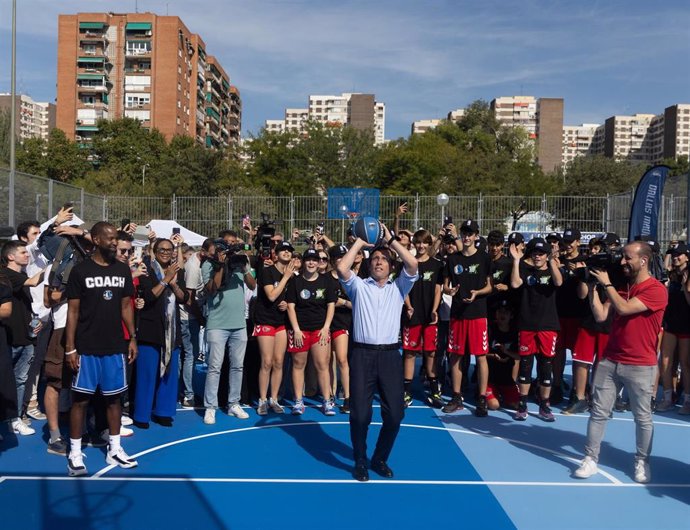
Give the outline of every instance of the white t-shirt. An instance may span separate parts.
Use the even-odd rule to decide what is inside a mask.
[[[203,297],[204,289],[204,285],[201,270],[201,264],[197,253],[194,253],[186,262],[184,268],[185,285],[187,289],[195,291],[197,300],[199,300]],[[180,320],[189,320],[189,313],[186,306],[183,304],[178,304],[180,311]]]
[[[48,263],[46,259],[38,248],[38,237],[34,242],[26,247],[30,257],[29,263],[25,269],[26,274],[30,278],[47,267]],[[32,299],[32,310],[42,322],[46,322],[50,317],[50,309],[46,308],[43,302],[43,284],[38,285],[30,288],[30,292]],[[45,276],[47,279],[47,270]]]

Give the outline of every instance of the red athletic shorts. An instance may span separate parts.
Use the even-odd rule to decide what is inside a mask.
[[[415,326],[403,327],[402,333],[403,345],[403,350],[415,352],[435,352],[437,343],[438,329],[437,324],[432,324],[424,326],[420,324]]]
[[[256,324],[254,328],[252,335],[255,337],[265,336],[274,337],[278,333],[286,330],[285,325],[278,326],[274,326],[263,324]]]
[[[557,331],[519,331],[519,352],[521,356],[525,356],[536,353],[539,353],[547,357],[554,357],[555,353],[558,333]]]
[[[475,355],[486,355],[488,352],[488,327],[486,318],[479,318],[477,319],[451,319],[449,325],[448,352],[460,355],[467,353]]]
[[[573,361],[588,364],[593,364],[595,355],[600,356],[603,352],[609,339],[608,334],[581,328],[578,334],[572,355]]]
[[[574,347],[580,327],[581,319],[579,318],[561,318],[559,321],[561,330],[558,334],[558,338],[556,346],[557,350],[562,349],[569,349],[572,351]]]
[[[287,351],[290,353],[295,353],[306,352],[310,350],[311,346],[318,344],[319,340],[319,330],[311,331],[302,331],[303,337],[303,343],[301,347],[297,347],[294,343],[294,333],[292,330],[288,330],[287,334],[288,340],[288,344]],[[329,336],[329,342],[330,340],[330,334]]]
[[[501,398],[503,402],[510,403],[518,403],[520,399],[520,395],[517,384],[509,385],[493,385],[490,383],[487,384],[486,397],[487,401],[491,399],[497,399]]]
[[[337,338],[342,335],[349,336],[349,330],[345,329],[340,329],[342,330],[336,330],[331,332],[331,340],[335,340]]]

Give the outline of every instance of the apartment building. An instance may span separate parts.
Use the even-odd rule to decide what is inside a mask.
[[[307,120],[316,121],[328,126],[343,126],[347,125],[362,130],[373,130],[376,144],[384,144],[385,132],[385,103],[377,102],[373,94],[350,93],[344,93],[340,95],[309,95],[307,108],[286,108],[284,120],[265,120],[265,128],[269,131],[277,132],[288,131],[301,131]]]
[[[663,115],[663,150],[661,158],[677,158],[680,156],[690,157],[690,104],[676,104],[665,108]]]
[[[465,113],[465,109],[463,108],[457,108],[459,109],[452,110],[448,113],[447,118],[449,121],[456,122],[463,118]]]
[[[15,133],[20,141],[35,137],[47,139],[50,132],[56,125],[56,106],[52,103],[34,101],[30,96],[24,95],[16,95],[14,101],[16,117]],[[0,94],[0,109],[10,111],[12,104],[12,98],[11,94]]]
[[[491,101],[490,106],[499,122],[508,126],[519,126],[523,128],[528,132],[530,139],[536,139],[537,125],[537,99],[532,96],[504,96],[496,98]]]
[[[411,134],[422,134],[430,130],[436,128],[440,124],[442,120],[438,119],[427,119],[425,120],[418,120],[413,122],[411,128]]]
[[[229,76],[217,60],[207,54],[206,47],[200,36],[191,32],[178,16],[160,16],[150,13],[81,13],[74,15],[59,15],[58,27],[57,127],[87,147],[97,129],[98,119],[137,118],[145,128],[157,128],[168,140],[176,135],[192,136],[200,144],[212,148],[222,148],[239,142],[241,125],[241,100],[239,90],[230,84]]]
[[[595,137],[599,124],[583,124],[579,125],[563,125],[562,150],[562,158],[561,163],[564,167],[570,162],[577,157],[591,154]]]

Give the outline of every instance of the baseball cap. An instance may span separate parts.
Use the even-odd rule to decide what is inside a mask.
[[[462,223],[459,229],[462,232],[467,232],[478,233],[479,231],[479,227],[477,222],[471,219],[468,219]]]
[[[309,248],[303,253],[302,258],[303,261],[313,260],[318,261],[319,259],[319,252],[313,248]]]
[[[634,238],[634,241],[640,241],[648,243],[654,253],[658,253],[660,250],[660,244],[655,240],[650,237],[652,236],[647,235],[641,236],[643,235],[639,235]]]
[[[511,244],[519,244],[524,243],[524,237],[521,233],[517,232],[512,232],[508,237],[508,243]]]
[[[537,237],[529,241],[526,247],[526,253],[531,254],[535,252],[548,253],[552,250],[550,246],[543,238]]]
[[[679,242],[677,246],[674,248],[670,250],[670,254],[674,257],[684,254],[689,255],[690,257],[690,249],[687,244],[683,242]]]
[[[561,236],[558,232],[550,232],[545,238],[547,242],[551,242],[552,240],[560,242],[563,238]]]
[[[475,247],[480,251],[486,251],[488,246],[486,237],[480,236],[475,242]]]
[[[274,249],[276,253],[283,251],[287,251],[294,252],[294,248],[289,242],[285,241],[280,241],[282,242],[277,243]]]
[[[613,245],[620,245],[621,243],[619,236],[615,233],[607,233],[599,240],[603,243],[608,246]]]
[[[581,239],[581,233],[578,229],[574,228],[567,228],[563,233],[562,237],[563,241],[569,243]]]
[[[328,253],[331,259],[335,259],[343,257],[348,251],[348,248],[344,245],[334,245],[328,249]]]

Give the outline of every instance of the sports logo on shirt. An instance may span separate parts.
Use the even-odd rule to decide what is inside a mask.
[[[422,280],[425,281],[431,281],[433,278],[433,271],[423,272],[423,276]]]
[[[316,290],[315,299],[320,300],[324,299],[325,297],[325,289],[321,288]]]
[[[105,290],[103,293],[103,299],[107,301],[109,301],[113,298],[113,294],[111,290]]]
[[[478,274],[479,270],[479,264],[475,264],[470,266],[469,265],[468,272],[470,274]]]
[[[455,274],[460,275],[464,272],[464,269],[462,265],[461,264],[457,264],[454,269]]]
[[[304,289],[300,291],[300,298],[304,299],[302,300],[306,300],[310,299],[311,295],[311,293],[308,289]]]
[[[542,285],[549,285],[551,280],[551,277],[549,276],[541,276],[539,279],[539,283]]]
[[[527,285],[530,286],[535,286],[537,283],[537,278],[531,275],[527,277]]]
[[[501,279],[503,275],[502,271],[498,270],[493,273],[492,278],[495,280],[499,280]]]

